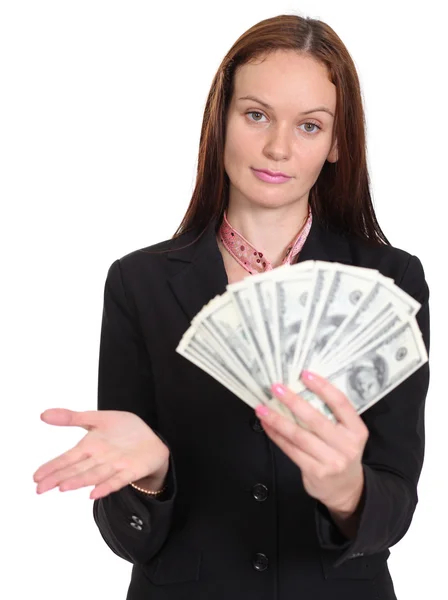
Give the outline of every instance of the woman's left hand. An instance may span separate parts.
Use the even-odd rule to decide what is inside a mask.
[[[262,405],[257,407],[256,411],[268,436],[301,470],[304,487],[309,494],[327,506],[332,513],[348,516],[355,512],[362,494],[364,482],[362,463],[362,456],[368,437],[368,429],[345,395],[327,380],[315,374],[303,371],[302,380],[308,388],[323,400],[332,411],[337,421],[333,423],[301,397],[285,386],[276,383],[272,387],[273,394],[291,410],[304,427],[293,423],[284,417]]]

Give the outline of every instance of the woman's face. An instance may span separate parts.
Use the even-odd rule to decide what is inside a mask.
[[[309,191],[315,182],[326,160],[334,163],[337,159],[336,139],[332,147],[332,131],[336,106],[336,86],[329,80],[326,68],[314,60],[291,51],[277,51],[265,57],[265,61],[242,65],[235,73],[234,90],[228,114],[224,158],[224,165],[230,181],[230,202],[273,207],[286,206],[308,198]],[[284,183],[268,183],[257,178],[252,169],[265,169],[286,174],[292,177]],[[326,107],[332,114],[316,109]],[[253,99],[242,99],[251,95]]]

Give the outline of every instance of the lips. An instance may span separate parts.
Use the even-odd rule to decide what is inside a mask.
[[[260,180],[266,183],[277,184],[282,184],[288,182],[292,177],[282,174],[276,174],[272,175],[271,173],[276,173],[268,170],[262,170],[252,169],[254,176]]]
[[[273,177],[281,177],[290,178],[291,176],[281,172],[276,172],[265,169],[254,169],[255,171],[265,173],[270,176]]]

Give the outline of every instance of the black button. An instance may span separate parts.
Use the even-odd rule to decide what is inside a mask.
[[[268,495],[268,488],[264,485],[260,483],[256,483],[252,489],[252,494],[253,496],[256,500],[261,502],[267,499]]]
[[[259,571],[263,571],[267,569],[269,564],[269,561],[266,555],[261,553],[257,553],[254,557],[252,563],[255,570]]]
[[[143,522],[140,518],[135,515],[132,515],[132,519],[137,525],[142,526],[143,526]]]
[[[264,430],[260,421],[255,415],[251,420],[251,425],[252,429],[256,432],[264,432]]]

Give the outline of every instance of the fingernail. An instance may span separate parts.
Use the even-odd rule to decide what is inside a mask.
[[[301,378],[306,380],[307,381],[313,381],[316,379],[314,374],[308,371],[304,370],[303,372],[302,370]]]
[[[269,410],[267,407],[263,405],[260,405],[255,408],[257,414],[262,416],[266,416],[269,414]]]
[[[281,397],[285,395],[286,393],[286,387],[279,383],[276,383],[271,386],[271,388],[272,392],[277,396]]]

